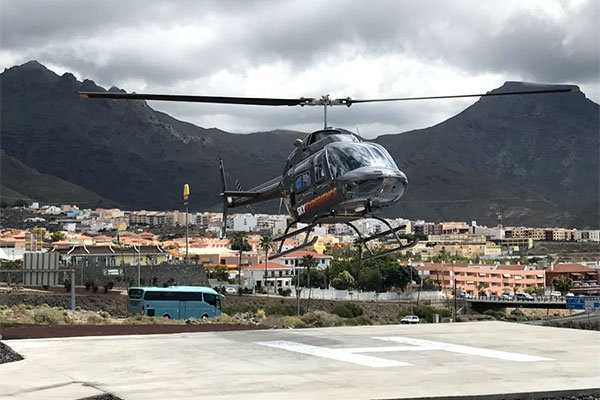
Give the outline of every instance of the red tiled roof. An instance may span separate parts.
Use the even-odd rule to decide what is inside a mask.
[[[590,268],[584,266],[580,264],[572,263],[564,264],[555,264],[552,271],[551,266],[547,266],[546,269],[547,272],[571,273],[592,273],[597,272]]]
[[[267,262],[267,269],[291,269],[291,266],[287,266],[282,264],[271,262]],[[261,264],[255,264],[244,268],[247,269],[265,269],[265,264],[263,263],[259,263]]]
[[[306,255],[311,255],[315,258],[332,258],[331,256],[327,255],[325,255],[314,252],[303,250],[298,250],[293,252],[292,252],[281,257],[282,258],[286,257],[289,258],[294,258],[303,257]]]

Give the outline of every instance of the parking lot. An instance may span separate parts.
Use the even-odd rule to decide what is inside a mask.
[[[14,340],[5,342],[25,357],[24,361],[0,365],[0,398],[59,398],[74,399],[104,393],[112,393],[124,399],[204,398],[219,399],[341,398],[345,399],[400,398],[509,393],[594,388],[599,386],[600,366],[598,351],[600,332],[564,329],[496,322],[375,326],[232,332],[56,339]]]

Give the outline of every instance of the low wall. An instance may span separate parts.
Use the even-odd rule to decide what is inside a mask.
[[[412,294],[409,292],[380,292],[364,292],[356,290],[347,290],[323,289],[313,288],[311,294],[311,298],[316,299],[351,301],[401,301],[420,300],[438,301],[446,299],[442,292],[424,292],[413,291]],[[304,299],[308,298],[309,290],[304,287],[300,292],[300,298]],[[295,287],[291,287],[291,296],[296,297]]]
[[[202,264],[160,264],[156,265],[139,266],[141,280],[141,284],[147,286],[162,286],[166,284],[173,285],[197,285],[208,286],[208,280],[204,268]],[[98,287],[102,287],[105,283],[112,282],[114,287],[125,288],[133,285],[137,285],[138,279],[138,266],[116,266],[112,267],[98,266],[69,265],[67,268],[76,270],[75,283],[78,286],[83,286],[86,282],[91,281],[95,282]],[[10,273],[10,280],[12,284],[17,284],[22,283],[22,272],[16,270]],[[9,282],[9,273],[3,273],[0,276],[0,282]],[[58,284],[61,284],[62,280],[60,278]]]

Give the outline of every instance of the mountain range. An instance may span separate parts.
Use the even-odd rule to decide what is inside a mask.
[[[146,102],[79,98],[78,91],[105,91],[90,80],[79,81],[70,73],[59,76],[36,61],[7,69],[0,75],[1,149],[0,187],[3,198],[20,197],[48,202],[81,203],[83,207],[117,206],[127,209],[182,209],[181,188],[185,182],[192,187],[191,210],[218,210],[220,189],[218,159],[223,158],[230,184],[237,180],[247,189],[280,174],[296,138],[303,138],[307,133],[281,130],[248,134],[234,134],[215,129],[204,129],[152,109]],[[409,179],[409,187],[402,200],[385,211],[385,216],[430,220],[476,220],[480,223],[495,224],[497,213],[501,213],[506,225],[558,226],[598,228],[600,224],[599,211],[599,115],[600,107],[579,92],[553,95],[530,95],[481,98],[456,116],[429,128],[379,137],[373,140],[385,146]],[[561,87],[557,85],[537,85],[521,82],[507,82],[496,91],[532,90]],[[279,202],[268,202],[254,208],[258,211],[277,212]]]

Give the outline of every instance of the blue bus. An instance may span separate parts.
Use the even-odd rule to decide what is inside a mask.
[[[192,286],[171,286],[166,288],[152,287],[133,287],[128,290],[128,301],[127,305],[130,315],[140,315],[165,317],[175,319],[202,318],[212,317],[221,315],[221,309],[224,296],[218,293],[210,287]]]

